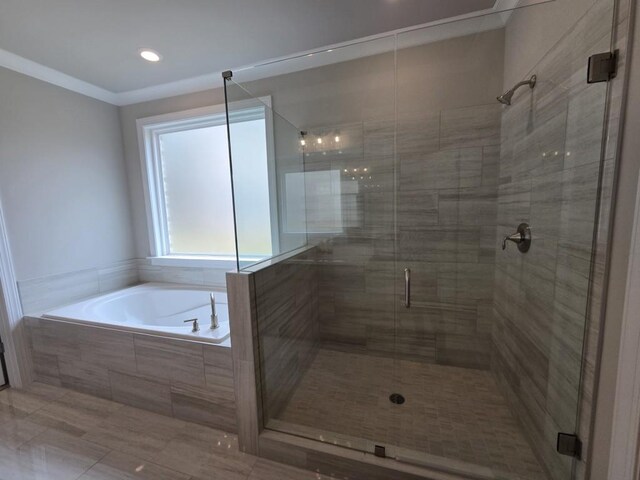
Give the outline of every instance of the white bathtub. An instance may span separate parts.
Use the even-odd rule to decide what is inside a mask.
[[[222,343],[229,338],[229,319],[226,293],[213,291],[203,288],[171,284],[147,283],[86,300],[43,313],[42,317],[76,323],[80,323],[142,333],[147,333],[217,344]],[[210,329],[211,319],[210,292],[215,295],[219,326],[215,329]],[[200,332],[191,332],[192,325],[183,321],[197,317],[200,327]]]

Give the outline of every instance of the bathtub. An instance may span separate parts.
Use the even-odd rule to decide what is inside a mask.
[[[173,337],[206,343],[221,344],[229,338],[229,319],[226,293],[214,292],[210,289],[180,285],[157,283],[148,283],[118,291],[45,312],[43,318],[90,325],[132,332],[154,334],[165,337]],[[210,329],[211,319],[210,293],[214,293],[219,323],[219,328]],[[191,324],[183,321],[197,317],[201,330],[193,333]]]

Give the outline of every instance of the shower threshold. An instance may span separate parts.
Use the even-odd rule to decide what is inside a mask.
[[[465,478],[471,478],[479,480],[493,480],[506,478],[504,472],[495,471],[489,468],[466,462],[415,451],[391,445],[384,445],[386,458],[432,470],[461,475]],[[374,455],[375,447],[379,445],[365,439],[336,434],[332,432],[324,431],[314,428],[306,427],[277,420],[272,420],[266,426],[267,430],[283,433],[302,438],[310,439],[351,450],[363,452]],[[521,480],[517,477],[512,480]]]

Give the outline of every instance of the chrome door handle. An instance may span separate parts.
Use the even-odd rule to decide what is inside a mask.
[[[404,272],[405,280],[405,306],[406,308],[410,308],[410,287],[411,271],[409,268],[405,268]]]

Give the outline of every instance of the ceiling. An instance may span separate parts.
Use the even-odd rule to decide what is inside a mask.
[[[492,8],[496,0],[89,0],[1,0],[0,5],[0,49],[93,85],[114,94],[148,88],[223,71],[359,38]],[[144,47],[155,49],[163,55],[163,61],[157,64],[146,63],[138,55],[139,49]]]

